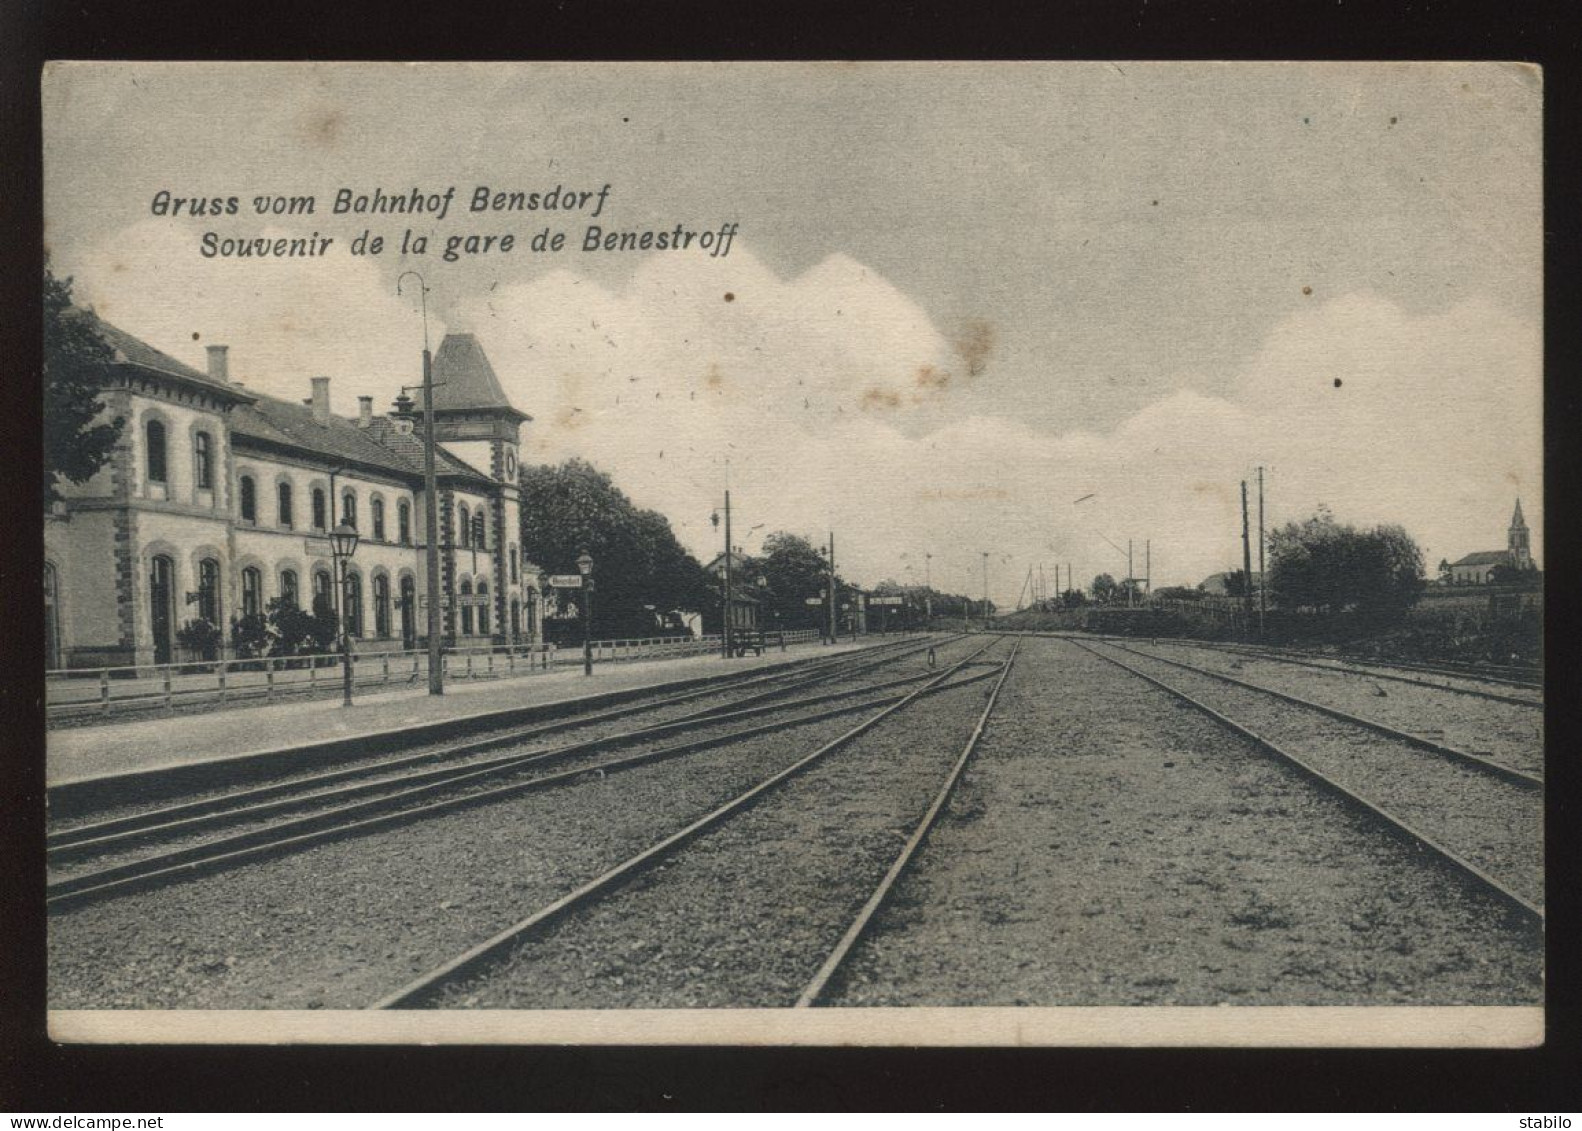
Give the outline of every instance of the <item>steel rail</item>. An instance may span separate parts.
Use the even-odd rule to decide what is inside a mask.
[[[1501,763],[1488,757],[1441,743],[1359,716],[1285,692],[1250,682],[1213,670],[1139,650],[1129,645],[1106,641],[1107,646],[1117,648],[1130,654],[1186,670],[1239,687],[1261,693],[1318,712],[1347,723],[1369,729],[1393,739],[1457,761],[1527,789],[1542,790],[1544,786],[1543,778]]]
[[[46,835],[46,848],[52,852],[87,842],[101,842],[108,837],[165,827],[203,817],[245,810],[254,812],[271,798],[289,797],[294,799],[318,789],[439,761],[449,761],[547,735],[675,706],[704,697],[730,692],[792,677],[791,688],[774,690],[773,695],[851,674],[858,674],[906,657],[911,652],[901,651],[848,671],[838,665],[852,663],[853,653],[811,661],[821,665],[816,678],[806,679],[808,668],[757,675],[688,691],[676,695],[496,732],[473,740],[275,782],[198,800],[145,810],[127,816],[72,826]],[[698,711],[675,722],[708,713]],[[872,652],[861,654],[862,661],[871,660]]]
[[[932,802],[899,854],[844,934],[794,1004],[794,1008],[806,1008],[816,1005],[825,992],[831,980],[868,929],[880,908],[936,823],[979,743],[1021,646],[1019,639],[1004,662],[975,728]]]
[[[1428,852],[1472,880],[1532,926],[1542,927],[1545,910],[1509,888],[1486,871],[1359,793],[1341,784],[1304,760],[1176,687],[1082,641],[1072,640],[1072,644],[1133,674],[1202,712],[1233,732],[1242,736],[1296,768],[1320,786],[1413,845]]]
[[[458,766],[446,765],[324,789],[128,828],[54,847],[47,855],[52,863],[103,854],[163,836],[178,835],[245,822],[296,808],[353,800],[372,794],[384,794],[391,798],[410,798],[429,794],[443,787],[478,780],[532,766],[660,737],[666,733],[700,728],[825,703],[918,682],[927,676],[921,674],[797,699],[743,708],[722,714],[694,715],[544,750],[503,755]],[[426,757],[460,757],[456,750]],[[335,812],[349,811],[344,805]]]
[[[369,1007],[375,1009],[415,1008],[443,986],[488,964],[527,934],[596,899],[730,817],[749,808],[776,787],[794,777],[933,690],[937,690],[961,668],[999,642],[996,638],[914,691],[898,699],[849,730],[691,823],[442,965],[426,973]]]
[[[1440,683],[1356,665],[1374,662],[1337,659],[1329,663],[1295,657],[1275,650],[1246,648],[1215,643],[1172,639],[1167,642],[1176,646],[1208,646],[1218,651],[1320,670],[1382,679],[1543,710],[1544,702],[1538,699]],[[1448,678],[1475,680],[1479,679],[1542,691],[1542,686],[1449,671],[1436,672]],[[1406,671],[1417,670],[1434,673],[1434,669],[1403,667]]]
[[[59,909],[115,895],[165,886],[178,880],[201,877],[240,864],[288,854],[315,845],[361,835],[527,793],[720,746],[898,701],[901,696],[842,706],[625,757],[435,801],[413,808],[398,808],[408,801],[463,784],[452,780],[296,818],[219,839],[56,881],[47,888],[47,905]],[[991,678],[994,672],[982,672],[931,690],[946,690]]]

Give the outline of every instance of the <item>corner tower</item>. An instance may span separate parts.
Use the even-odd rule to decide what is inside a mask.
[[[533,418],[511,405],[479,341],[472,333],[448,333],[433,358],[435,438],[447,451],[495,481],[488,504],[489,518],[486,545],[490,555],[493,635],[510,643],[528,642],[533,622],[528,607],[521,549],[520,492],[518,479],[521,426]]]

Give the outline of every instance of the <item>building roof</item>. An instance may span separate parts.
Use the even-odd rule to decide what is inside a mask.
[[[472,333],[447,333],[433,359],[434,405],[436,413],[447,411],[504,411],[524,420],[532,419],[512,406],[477,338]]]
[[[731,560],[731,568],[733,572],[744,568],[753,562],[752,558],[740,552],[732,552],[730,556]],[[720,552],[704,567],[708,571],[723,575],[725,568],[726,553]]]
[[[238,406],[230,415],[231,433],[245,446],[247,439],[285,446],[332,461],[375,468],[406,478],[422,475],[422,441],[415,436],[400,436],[385,418],[377,418],[369,428],[359,427],[356,421],[333,415],[321,423],[311,407],[264,395],[255,395],[254,403]],[[440,474],[487,481],[487,477],[442,449],[436,447],[436,471]]]
[[[1457,561],[1450,563],[1452,567],[1461,566],[1477,566],[1501,564],[1510,564],[1511,556],[1508,550],[1476,552],[1467,555]]]
[[[86,321],[95,333],[113,352],[115,363],[130,365],[224,392],[237,399],[243,400],[250,399],[250,394],[228,382],[214,378],[207,373],[184,363],[105,321],[90,309],[71,307],[66,316]]]

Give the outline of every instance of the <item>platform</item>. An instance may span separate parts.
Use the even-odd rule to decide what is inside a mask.
[[[425,687],[359,693],[350,708],[338,698],[322,698],[51,731],[47,736],[46,780],[49,787],[118,775],[259,755],[311,743],[388,735],[446,721],[462,722],[513,709],[568,703],[618,692],[657,689],[676,683],[806,661],[895,641],[895,636],[869,636],[854,644],[846,641],[830,646],[814,642],[729,660],[713,655],[596,665],[590,678],[578,667],[512,678],[447,684],[444,696],[431,696]]]

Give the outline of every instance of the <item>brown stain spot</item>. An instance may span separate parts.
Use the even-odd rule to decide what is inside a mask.
[[[862,411],[870,411],[882,409],[898,409],[901,405],[901,397],[892,390],[875,387],[869,387],[862,395],[859,403]]]
[[[731,292],[726,292],[723,297],[725,302],[730,303],[735,301],[735,295]]]
[[[117,259],[112,265],[111,269],[113,273],[125,273],[129,269],[125,262]]]
[[[307,141],[311,144],[327,148],[333,147],[338,143],[345,124],[345,114],[339,109],[327,106],[310,110],[303,120],[303,133]]]
[[[1333,388],[1341,388],[1343,384],[1342,379],[1336,377],[1333,381]]]
[[[926,364],[919,368],[914,377],[914,382],[918,388],[931,391],[940,391],[948,387],[950,380],[950,374]]]
[[[974,380],[984,372],[994,349],[997,335],[993,324],[983,319],[974,318],[966,321],[953,344],[955,351],[965,364],[967,379]]]
[[[569,406],[559,410],[554,420],[555,426],[569,430],[575,430],[581,427],[584,423],[582,410],[578,407]]]
[[[705,384],[708,390],[714,392],[722,392],[724,385],[724,378],[718,367],[717,363],[711,363],[705,378]]]
[[[199,332],[195,331],[191,333],[191,338],[193,341],[197,341],[201,338]]]
[[[1310,296],[1312,293],[1312,287],[1306,285],[1302,287],[1302,294],[1305,296]]]

